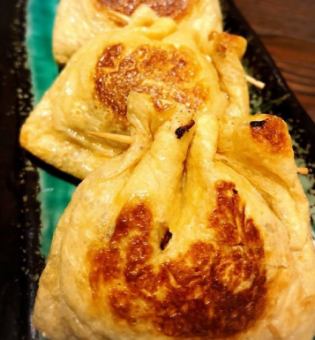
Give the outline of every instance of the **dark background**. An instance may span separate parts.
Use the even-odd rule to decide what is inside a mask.
[[[19,246],[19,233],[17,229],[18,222],[18,196],[15,179],[17,174],[15,170],[17,158],[17,136],[16,134],[18,123],[16,115],[14,114],[16,89],[18,85],[17,80],[14,74],[8,74],[12,68],[12,23],[14,15],[16,1],[10,0],[8,1],[0,0],[0,43],[0,134],[0,226],[0,335],[0,339],[8,339],[9,330],[18,330],[18,319],[17,315],[20,315],[20,307],[22,303],[22,297],[19,290],[20,284],[20,257],[17,249]],[[11,331],[11,339],[17,339],[19,336]]]
[[[235,2],[253,28],[259,35],[276,62],[282,73],[304,107],[315,122],[315,0],[235,0]]]
[[[34,199],[37,193],[37,175],[22,150],[18,146],[18,138],[19,128],[25,117],[26,113],[30,111],[32,98],[29,94],[30,85],[29,80],[29,73],[26,67],[26,58],[23,44],[25,23],[25,8],[26,0],[0,0],[0,137],[0,340],[29,339],[35,334],[29,321],[31,304],[36,286],[34,279],[36,278],[35,267],[38,272],[42,267],[42,262],[33,249],[38,249],[38,232],[39,226],[37,201]]]

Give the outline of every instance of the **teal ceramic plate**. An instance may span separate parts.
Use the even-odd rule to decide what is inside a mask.
[[[32,89],[34,97],[34,105],[38,102],[46,91],[54,81],[58,74],[58,67],[53,58],[52,53],[52,33],[57,4],[58,0],[29,0],[27,7],[27,20],[26,43],[28,58],[28,62],[31,72]],[[74,189],[74,185],[44,170],[39,168],[40,193],[38,198],[41,205],[41,220],[42,224],[41,237],[41,254],[46,257],[48,254],[54,230],[59,219],[70,199]]]

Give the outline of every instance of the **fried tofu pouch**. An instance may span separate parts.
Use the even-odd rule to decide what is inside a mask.
[[[169,118],[169,109],[173,101],[184,106],[194,112],[205,106],[209,112],[218,115],[222,114],[225,103],[230,102],[230,115],[235,116],[248,112],[248,89],[240,59],[245,50],[246,42],[243,38],[222,33],[217,33],[210,38],[206,52],[201,52],[195,39],[189,33],[174,31],[173,23],[167,19],[159,19],[149,29],[121,29],[112,31],[106,38],[98,36],[84,46],[73,57],[30,115],[21,129],[20,142],[23,147],[46,162],[61,170],[81,179],[105,163],[110,174],[117,174],[140,159],[152,141],[152,135],[161,124]],[[143,95],[139,101],[139,94]]]
[[[86,178],[77,189],[57,228],[48,262],[40,280],[33,317],[34,325],[50,339],[222,339],[292,339],[311,339],[315,329],[315,253],[311,238],[308,205],[297,177],[291,142],[286,125],[280,118],[261,114],[254,116],[244,115],[224,120],[204,110],[190,112],[183,104],[175,104],[170,111],[170,118],[158,128],[149,147],[140,161],[114,177],[108,177],[106,167],[101,167]]]
[[[58,6],[53,37],[53,48],[55,59],[60,63],[66,63],[75,52],[83,45],[97,35],[101,33],[104,38],[110,36],[110,31],[116,28],[146,27],[153,21],[160,17],[172,19],[179,29],[188,28],[193,31],[200,41],[206,40],[208,35],[212,31],[222,31],[222,17],[218,0],[172,0],[168,1],[162,0],[120,0],[116,1],[110,0],[61,0]]]

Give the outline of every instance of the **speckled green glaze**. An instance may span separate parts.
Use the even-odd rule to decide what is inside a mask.
[[[27,10],[27,35],[26,39],[29,65],[31,72],[32,85],[35,102],[36,104],[52,83],[58,74],[58,68],[53,59],[52,52],[52,31],[56,8],[59,0],[29,0]],[[46,257],[49,251],[53,234],[58,221],[70,199],[74,189],[73,185],[57,177],[51,175],[43,170],[39,170],[40,182],[40,189],[39,200],[41,204],[41,219],[42,223],[41,244],[41,252]],[[253,92],[251,95],[251,106],[252,112],[268,112],[274,103],[271,96],[265,96],[263,99],[260,94]],[[311,204],[311,213],[315,222],[314,174],[301,177],[302,184]],[[306,149],[302,149],[296,141],[292,141],[296,151],[296,160],[299,166],[311,166],[305,163],[303,155],[308,152]],[[295,122],[288,121],[291,132]],[[276,100],[286,100],[286,95]],[[294,135],[298,136],[296,130]]]
[[[27,29],[26,42],[28,54],[28,61],[31,72],[32,87],[35,103],[39,101],[45,92],[50,86],[58,74],[58,68],[52,56],[52,31],[56,8],[58,0],[29,0],[27,8]],[[74,189],[73,185],[40,169],[39,171],[40,187],[39,199],[41,207],[41,220],[42,224],[41,241],[41,252],[45,257],[48,255],[54,231],[59,219],[70,199]]]

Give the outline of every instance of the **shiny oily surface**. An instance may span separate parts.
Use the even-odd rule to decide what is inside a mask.
[[[96,95],[100,102],[111,109],[117,120],[125,120],[127,112],[127,99],[130,92],[135,91],[141,93],[145,93],[150,96],[157,111],[164,111],[169,107],[167,100],[174,100],[180,104],[184,104],[190,109],[196,110],[207,97],[207,91],[200,85],[194,83],[195,78],[201,74],[200,66],[196,65],[193,60],[191,53],[188,49],[181,48],[177,49],[172,46],[158,47],[147,45],[143,45],[138,47],[126,55],[124,44],[115,44],[105,48],[96,66],[95,79],[95,85]]]
[[[154,220],[149,206],[144,202],[129,205],[123,208],[117,219],[115,230],[106,248],[91,249],[87,260],[91,263],[90,280],[95,305],[101,308],[104,303],[110,305],[112,313],[118,318],[127,321],[131,326],[135,323],[149,320],[158,331],[172,337],[186,337],[198,336],[219,337],[231,336],[247,329],[260,316],[264,309],[266,290],[266,276],[264,260],[264,244],[259,232],[252,219],[245,216],[245,207],[233,183],[221,181],[216,184],[217,206],[209,216],[209,228],[215,231],[215,239],[213,243],[197,241],[183,254],[158,266],[152,264],[152,259],[158,255],[152,245],[152,231]],[[170,243],[163,248],[175,246]],[[107,293],[104,299],[104,287]]]
[[[1,56],[1,66],[7,71],[1,81],[1,101],[4,114],[0,116],[3,128],[2,136],[7,142],[1,145],[2,168],[4,172],[3,180],[8,184],[3,187],[2,196],[2,224],[1,253],[0,308],[3,326],[0,330],[0,338],[21,339],[39,339],[38,335],[30,322],[30,318],[38,277],[43,267],[39,255],[38,235],[42,233],[41,251],[44,257],[49,250],[52,234],[60,214],[69,200],[69,195],[64,193],[71,182],[68,177],[65,181],[61,172],[52,171],[32,158],[32,164],[23,152],[17,150],[13,136],[18,134],[18,127],[22,122],[26,113],[31,108],[31,89],[29,72],[26,66],[26,54],[24,41],[25,21],[25,1],[4,0],[8,15],[4,16],[1,31],[6,37],[13,31],[12,40],[5,38]],[[301,176],[304,188],[311,202],[312,212],[315,217],[314,180],[315,131],[311,122],[288,88],[256,36],[230,1],[226,0],[223,3],[226,20],[226,27],[232,32],[241,34],[250,38],[249,51],[246,56],[246,62],[256,77],[268,83],[268,88],[262,92],[252,91],[252,110],[273,112],[285,118],[291,125],[297,161],[300,166],[306,166],[312,171],[306,176]],[[28,10],[28,58],[32,72],[33,95],[38,99],[57,75],[57,67],[52,59],[47,57],[51,55],[51,33],[56,1],[46,1],[30,0]],[[39,206],[37,189],[39,184],[37,170],[44,167],[46,171],[41,171],[41,196],[42,220],[39,222]],[[41,72],[44,61],[46,72]],[[44,18],[39,15],[44,12],[48,14]],[[20,204],[13,204],[15,197]],[[41,232],[40,225],[45,227]],[[46,81],[42,80],[45,73]]]
[[[185,15],[188,11],[198,0],[126,0],[96,0],[96,2],[99,6],[103,6],[129,16],[133,14],[134,12],[139,6],[144,4],[149,6],[152,9],[160,16],[169,16],[175,18],[179,18]]]
[[[270,117],[263,121],[254,121],[250,123],[251,129],[251,135],[257,142],[262,144],[268,148],[275,153],[279,153],[283,152],[286,153],[291,151],[291,145],[287,141],[287,136],[285,132],[285,123],[280,119],[276,117]]]

